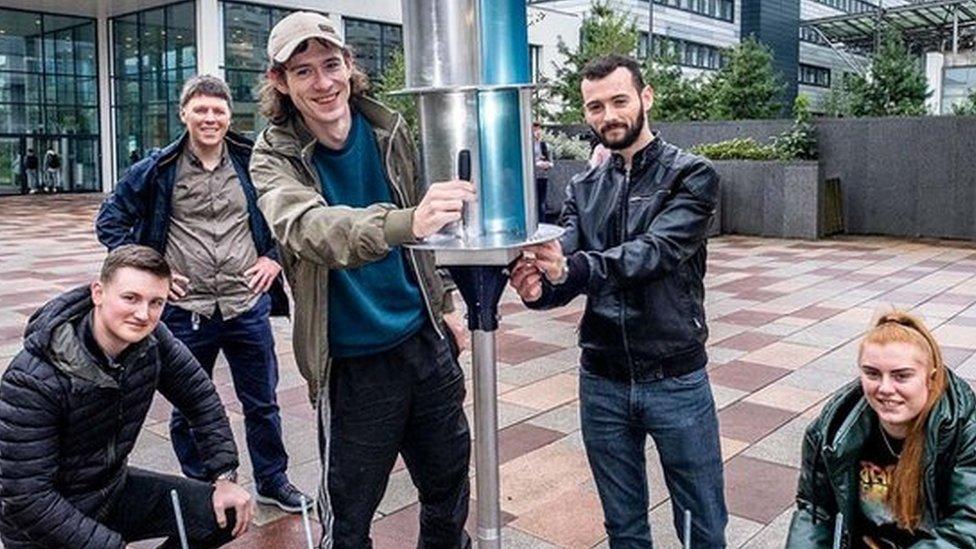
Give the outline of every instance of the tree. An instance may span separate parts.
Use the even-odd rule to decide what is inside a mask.
[[[773,57],[771,52],[753,37],[749,37],[729,51],[728,61],[705,86],[705,91],[711,98],[711,116],[717,119],[761,119],[777,117],[781,112],[782,106],[779,100],[784,87],[773,68]]]
[[[631,55],[637,49],[638,33],[632,19],[625,14],[620,14],[611,9],[605,1],[599,0],[593,3],[589,13],[582,22],[580,35],[581,39],[578,47],[574,52],[560,39],[557,45],[558,52],[565,57],[565,63],[556,67],[555,84],[550,88],[553,95],[562,103],[563,108],[556,119],[563,123],[578,123],[582,121],[582,97],[580,89],[582,68],[591,60],[614,53],[624,55]]]
[[[404,118],[413,133],[415,140],[419,135],[419,121],[415,97],[411,94],[395,94],[391,93],[406,88],[405,75],[405,58],[402,50],[397,50],[391,59],[389,64],[379,78],[374,81],[372,92],[375,97],[391,108],[399,112]]]
[[[886,30],[883,35],[879,50],[872,55],[870,68],[865,76],[853,75],[848,84],[851,95],[851,111],[854,116],[911,116],[924,115],[926,111],[925,101],[931,93],[927,88],[926,78],[922,71],[916,58],[912,56],[899,34],[892,30]]]
[[[708,99],[703,92],[701,79],[689,79],[684,76],[676,55],[672,52],[666,50],[662,53],[647,57],[644,68],[645,81],[654,88],[654,103],[649,115],[653,120],[667,121],[705,120],[708,116]]]

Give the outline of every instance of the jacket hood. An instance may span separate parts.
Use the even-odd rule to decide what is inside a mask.
[[[48,360],[51,358],[52,345],[59,327],[69,323],[80,316],[88,313],[93,307],[89,286],[81,286],[62,294],[48,302],[34,312],[29,319],[24,334],[24,346],[27,351],[40,358]]]
[[[89,286],[81,286],[59,296],[45,304],[32,315],[25,330],[25,349],[37,358],[50,364],[68,376],[86,380],[100,387],[118,387],[118,382],[102,369],[88,351],[76,332],[74,321],[80,317],[89,313],[93,308]],[[126,355],[134,357],[140,355],[142,350],[155,343],[155,338],[151,335],[127,349]]]

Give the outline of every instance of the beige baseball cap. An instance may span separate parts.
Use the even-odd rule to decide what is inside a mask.
[[[301,43],[310,38],[319,38],[327,41],[340,48],[344,48],[344,42],[340,37],[332,20],[322,14],[313,12],[295,12],[280,20],[271,31],[268,42],[267,49],[268,57],[272,62],[285,63]]]

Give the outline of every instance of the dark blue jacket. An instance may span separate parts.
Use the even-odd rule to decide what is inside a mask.
[[[164,148],[151,150],[145,158],[132,166],[124,173],[115,190],[102,204],[96,220],[97,239],[110,250],[126,244],[139,244],[151,247],[163,255],[167,243],[172,204],[172,193],[176,177],[178,159],[188,140],[188,133]],[[257,206],[257,195],[248,171],[253,141],[229,131],[224,141],[245,195],[249,215],[251,232],[258,255],[280,262],[276,245],[266,221]],[[269,291],[272,301],[272,316],[288,316],[288,301],[283,288],[282,277],[279,275]]]

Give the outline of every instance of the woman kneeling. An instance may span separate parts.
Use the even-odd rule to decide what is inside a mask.
[[[898,549],[908,547],[976,547],[976,400],[968,384],[946,368],[937,342],[919,319],[902,311],[883,315],[861,342],[859,353],[860,379],[840,390],[826,405],[817,420],[806,431],[796,508],[786,545],[791,548],[834,547],[835,533],[842,538],[838,547]]]

